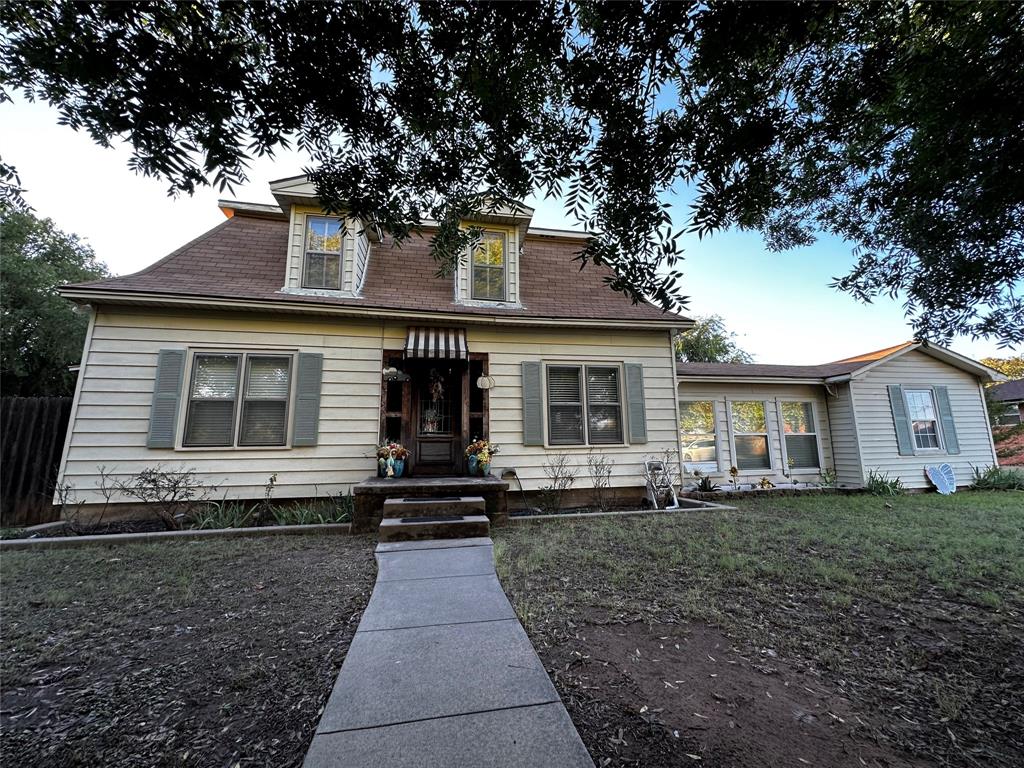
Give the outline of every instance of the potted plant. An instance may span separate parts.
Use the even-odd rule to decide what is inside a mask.
[[[467,461],[467,471],[470,476],[486,476],[489,472],[491,459],[499,450],[499,446],[486,440],[474,440],[465,450],[465,454]]]
[[[384,442],[377,449],[378,471],[378,477],[398,478],[402,476],[409,453],[401,444],[394,442]]]

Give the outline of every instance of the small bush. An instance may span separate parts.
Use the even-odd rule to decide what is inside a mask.
[[[541,488],[539,502],[541,509],[547,514],[556,514],[561,510],[564,493],[571,488],[578,473],[578,469],[570,465],[568,458],[565,454],[560,454],[548,459],[543,466],[544,471],[550,482]]]
[[[253,526],[253,519],[254,507],[247,508],[243,503],[223,500],[199,506],[191,512],[191,516],[194,528],[203,529],[243,528]]]
[[[712,493],[720,491],[721,489],[720,485],[713,482],[709,476],[706,475],[701,477],[696,486],[696,491],[703,493]]]
[[[890,478],[889,473],[878,473],[873,470],[870,470],[866,488],[871,494],[878,496],[896,496],[903,495],[905,491],[902,481],[898,478]]]
[[[982,470],[977,467],[972,466],[973,476],[973,481],[970,487],[976,490],[1024,490],[1024,472],[1008,468],[1003,468],[993,465]]]

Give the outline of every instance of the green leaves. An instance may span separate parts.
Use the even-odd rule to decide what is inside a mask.
[[[857,262],[833,286],[864,302],[884,295],[901,299],[919,335],[944,340],[957,333],[994,336],[1009,344],[1024,341],[1024,303],[1017,297],[1024,263],[1024,5],[1007,3],[610,3],[593,1],[521,3],[389,0],[370,3],[223,3],[154,1],[143,4],[6,4],[0,7],[0,83],[59,106],[63,121],[105,143],[120,136],[133,146],[132,168],[167,180],[172,192],[190,192],[206,182],[227,188],[245,179],[248,159],[294,143],[313,157],[312,176],[328,210],[348,210],[401,240],[426,218],[443,223],[433,248],[442,274],[450,271],[461,251],[453,223],[483,194],[519,200],[534,192],[563,197],[567,212],[596,235],[579,259],[610,267],[609,288],[670,308],[682,308],[680,232],[708,236],[724,228],[758,229],[773,250],[807,245],[824,232],[850,242]],[[669,221],[663,203],[676,193],[692,201],[685,221]],[[0,165],[5,197],[18,200],[14,169]]]

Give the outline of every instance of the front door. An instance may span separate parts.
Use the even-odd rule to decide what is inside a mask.
[[[463,425],[462,388],[467,362],[460,360],[436,360],[408,361],[412,388],[412,414],[414,465],[416,474],[448,475],[460,473],[462,461]]]

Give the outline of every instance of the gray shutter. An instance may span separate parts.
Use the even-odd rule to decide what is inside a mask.
[[[934,391],[941,425],[944,444],[947,454],[960,454],[960,449],[948,393],[948,388],[944,386],[934,386]]]
[[[150,448],[175,448],[176,425],[184,370],[185,350],[179,349],[160,349],[151,406],[148,440],[146,445]]]
[[[319,420],[323,363],[323,355],[319,353],[299,353],[296,371],[296,395],[293,446],[315,446],[318,442]]]
[[[899,455],[913,455],[915,451],[911,425],[908,415],[901,385],[890,385],[887,387],[896,433]]]
[[[522,396],[523,444],[529,446],[544,446],[542,387],[542,367],[540,362],[523,361],[522,366]]]
[[[643,373],[641,364],[631,363],[625,363],[626,392],[628,408],[629,441],[633,444],[642,444],[647,442],[646,412],[644,398]]]

